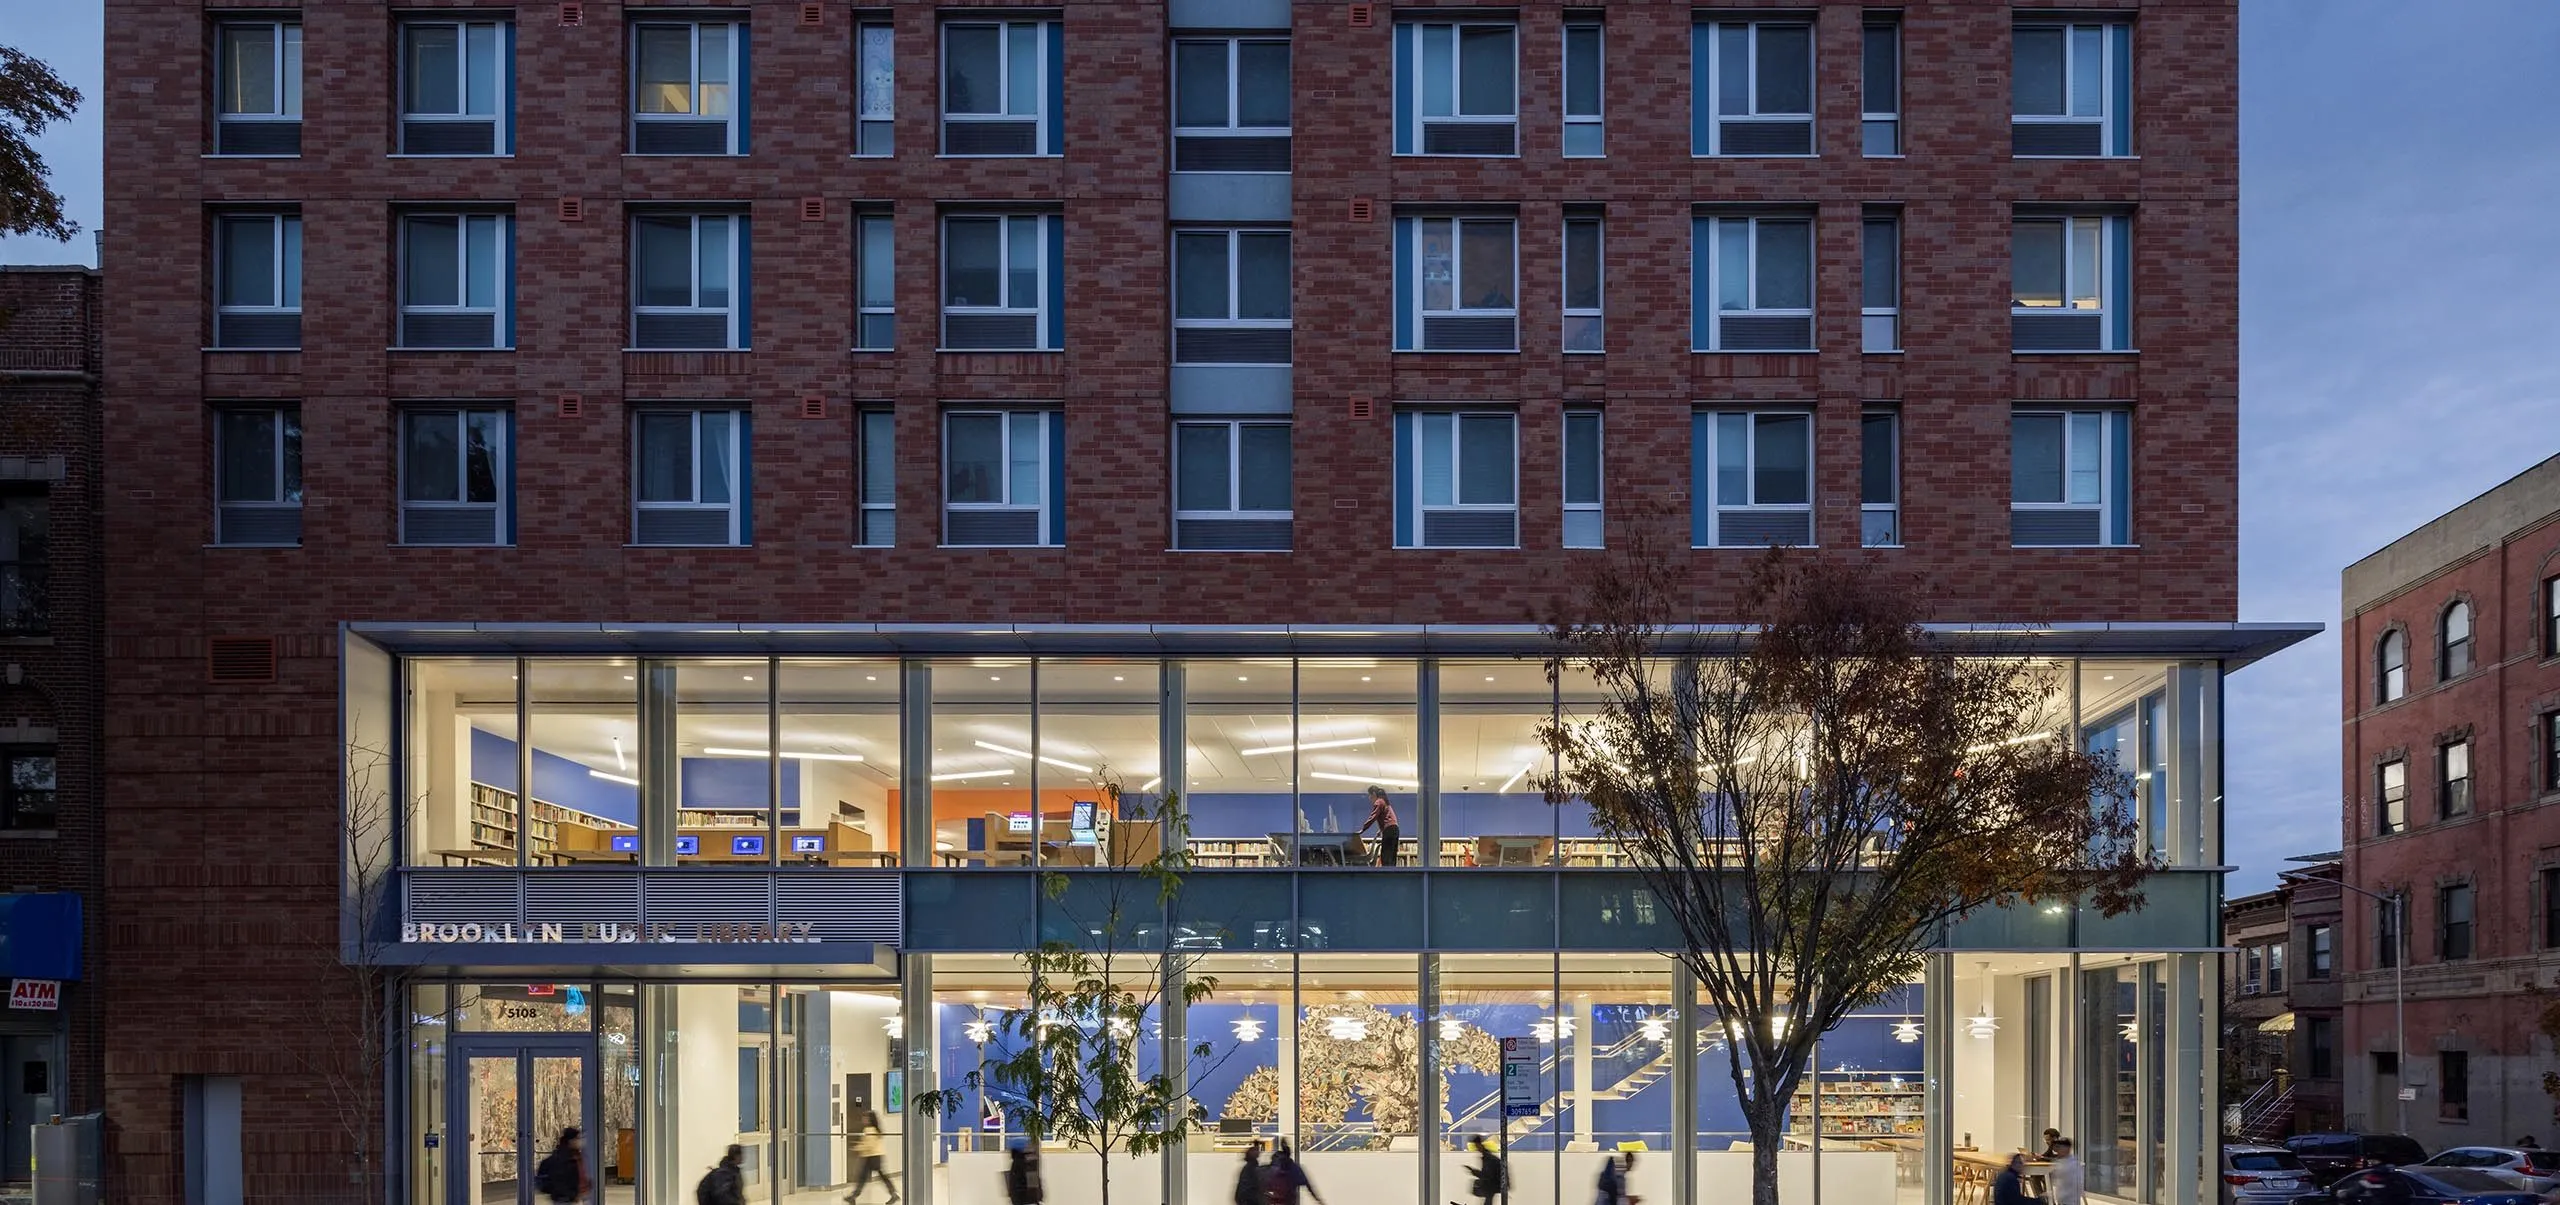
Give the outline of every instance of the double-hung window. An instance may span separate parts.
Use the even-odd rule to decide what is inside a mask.
[[[1861,545],[1871,547],[1899,546],[1902,542],[1898,500],[1900,479],[1899,413],[1889,410],[1875,410],[1862,414],[1861,443]]]
[[[1396,287],[1395,350],[1403,351],[1508,352],[1517,349],[1517,222],[1512,215],[1495,216],[1417,215],[1396,218]]]
[[[0,491],[0,636],[42,636],[50,631],[49,517],[50,490],[44,482],[28,482]]]
[[[857,124],[855,155],[877,157],[893,155],[895,97],[894,27],[886,20],[863,20],[856,24]]]
[[[2452,679],[2470,671],[2473,664],[2473,627],[2471,609],[2467,602],[2457,601],[2446,607],[2440,619],[2439,680]]]
[[[1892,352],[1901,350],[1899,316],[1900,223],[1896,212],[1870,210],[1862,220],[1861,333],[1862,352]]]
[[[302,30],[298,20],[223,21],[215,29],[216,56],[214,153],[220,155],[292,156],[300,154],[302,110]]]
[[[2406,803],[2407,781],[2405,760],[2394,759],[2379,764],[2376,778],[2376,800],[2377,832],[2383,836],[2403,832],[2408,828]]]
[[[1290,235],[1286,229],[1185,229],[1175,230],[1175,317],[1173,337],[1174,363],[1187,365],[1288,364],[1291,357],[1291,268]]]
[[[2376,655],[2377,678],[2376,682],[2377,702],[2386,703],[2398,700],[2405,695],[2407,687],[2407,637],[2404,630],[2395,628],[2386,632],[2377,644]],[[2560,780],[2555,780],[2554,787],[2560,787]]]
[[[0,752],[0,761],[5,761],[6,779],[0,782],[0,792],[5,792],[5,807],[0,807],[0,827],[21,830],[53,830],[58,824],[57,782],[57,756],[54,747],[15,747]]]
[[[513,340],[511,293],[514,254],[511,216],[488,213],[404,214],[400,224],[401,258],[399,346],[420,349],[487,349],[511,347]]]
[[[2439,797],[2440,819],[2449,819],[2469,814],[2473,807],[2473,783],[2470,742],[2465,739],[2446,743],[2439,747]]]
[[[945,415],[944,544],[952,546],[1062,546],[1064,542],[1064,417],[1054,410],[952,410]]]
[[[1901,124],[1901,21],[1896,14],[1869,13],[1862,27],[1861,111],[1862,153],[1870,158],[1902,155]]]
[[[2395,892],[2383,899],[2375,901],[2376,919],[2376,966],[2384,969],[2399,966],[2404,945],[2402,927],[2407,898],[2405,893]]]
[[[493,407],[426,407],[404,408],[400,416],[400,543],[411,545],[500,545],[513,543],[512,487],[512,413]]]
[[[895,501],[894,410],[884,406],[862,408],[857,415],[857,429],[859,508],[856,544],[871,547],[895,547]]]
[[[1517,416],[1506,411],[1410,410],[1395,414],[1397,485],[1395,536],[1399,548],[1511,548],[1518,544],[1517,483]]]
[[[275,350],[299,348],[301,336],[302,219],[297,214],[237,213],[216,216],[214,225],[215,305],[212,346],[219,349]]]
[[[748,219],[742,214],[693,213],[642,213],[632,218],[633,348],[644,350],[741,350],[748,347]]]
[[[722,20],[652,20],[633,23],[633,57],[632,152],[645,155],[741,155],[747,152],[746,24]]]
[[[1279,37],[1182,37],[1174,41],[1174,170],[1178,172],[1229,172],[1286,173],[1292,168],[1290,43]]]
[[[1564,25],[1563,60],[1563,119],[1562,152],[1564,157],[1602,157],[1605,153],[1604,117],[1604,27],[1600,22],[1576,20]]]
[[[1182,421],[1175,426],[1175,482],[1174,547],[1179,550],[1286,551],[1291,547],[1293,514],[1290,427],[1284,420]]]
[[[2442,961],[2463,961],[2474,957],[2474,890],[2468,883],[2443,886],[2438,891],[2439,956]]]
[[[1568,211],[1563,230],[1564,290],[1562,349],[1568,353],[1602,353],[1606,348],[1603,322],[1604,260],[1604,219],[1597,213]]]
[[[1693,219],[1693,348],[1699,351],[1732,352],[1811,351],[1814,345],[1812,220],[1804,215],[1725,215],[1700,215]]]
[[[1402,155],[1509,156],[1517,153],[1517,25],[1504,21],[1403,21],[1395,26],[1394,153]]]
[[[855,215],[856,243],[857,317],[854,350],[885,351],[894,348],[895,324],[894,229],[892,213],[885,211],[861,211]]]
[[[1599,409],[1568,409],[1563,416],[1563,453],[1562,546],[1569,548],[1599,548],[1604,546],[1605,522],[1603,491],[1604,460],[1603,453],[1604,420]]]
[[[1799,20],[1759,21],[1702,21],[1693,26],[1692,151],[1698,156],[1807,156],[1814,153],[1812,112],[1814,47],[1812,24]]]
[[[751,543],[747,487],[750,417],[746,410],[727,408],[677,409],[648,408],[636,412],[633,419],[634,543],[644,545],[743,545]]]
[[[1693,493],[1692,544],[1698,547],[1807,546],[1813,543],[1811,504],[1812,415],[1802,411],[1767,411],[1702,410],[1693,415]]]
[[[2020,352],[2130,351],[2130,218],[2104,215],[2020,214],[2013,222],[2013,349]]]
[[[2122,22],[2070,22],[2031,20],[2018,22],[2013,31],[2013,155],[2024,157],[2093,157],[2130,155],[2131,95],[2130,25]]]
[[[219,545],[294,546],[302,542],[302,451],[298,409],[271,407],[227,407],[215,413],[215,543]]]
[[[2542,656],[2546,658],[2560,657],[2560,575],[2543,579],[2540,587],[2542,610]]]
[[[406,155],[485,156],[510,153],[513,149],[510,122],[514,28],[511,22],[496,20],[447,20],[420,18],[401,22],[399,152]]]
[[[942,25],[942,154],[953,156],[1038,156],[1063,154],[1063,57],[1060,22],[1054,20],[949,20]]]
[[[2326,981],[2331,977],[2333,968],[2333,929],[2328,924],[2310,926],[2306,929],[2308,956],[2305,979]]]
[[[943,220],[943,306],[941,347],[947,350],[1059,350],[1063,347],[1061,313],[1063,306],[1063,216],[1059,214],[970,214],[947,214]]]
[[[2012,545],[2023,546],[2086,546],[2130,544],[2130,413],[2122,410],[2049,411],[2018,410],[2012,420],[2013,494]]]
[[[2245,946],[2241,951],[2240,993],[2244,995],[2256,995],[2264,990],[2264,963],[2262,946]]]

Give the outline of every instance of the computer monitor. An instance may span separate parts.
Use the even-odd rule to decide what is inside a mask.
[[[675,842],[675,851],[678,856],[692,856],[699,854],[699,837],[695,835],[679,835]]]
[[[1249,1135],[1253,1132],[1254,1122],[1248,1118],[1221,1117],[1218,1122],[1218,1132],[1222,1135]]]
[[[609,848],[611,852],[637,854],[640,849],[640,836],[636,834],[617,834],[609,837]]]
[[[766,838],[761,835],[748,836],[742,835],[731,837],[730,851],[733,856],[763,856],[766,848]]]
[[[791,837],[791,851],[796,854],[822,854],[826,852],[827,837],[822,834],[796,834]]]

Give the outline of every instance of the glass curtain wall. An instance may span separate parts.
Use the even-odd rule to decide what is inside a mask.
[[[903,762],[899,721],[900,679],[897,662],[882,660],[783,659],[777,664],[782,797],[796,802],[797,817],[776,850],[785,864],[881,866],[900,865],[899,795]],[[745,748],[765,748],[761,738]]]
[[[1414,866],[1434,851],[1424,849],[1425,827],[1418,705],[1421,667],[1409,660],[1303,660],[1296,667],[1299,682],[1296,754],[1299,767],[1297,861],[1313,865]],[[1372,787],[1383,791],[1384,809],[1373,802]]]
[[[1066,797],[1063,812],[1043,802],[1041,864],[1064,866],[1132,866],[1145,864],[1162,851],[1166,835],[1158,815],[1164,780],[1160,750],[1160,668],[1158,663],[1051,660],[1038,663],[1038,738],[1032,765],[1040,776],[1044,800],[1057,793]]]
[[[956,867],[1031,866],[1044,843],[1065,843],[1071,793],[1060,791],[1054,799],[1044,798],[1040,764],[1029,755],[1035,740],[1033,665],[1028,659],[982,658],[936,664],[932,672],[933,752],[930,775],[935,849],[943,865]],[[1058,818],[1053,828],[1044,817],[1052,811]]]
[[[1297,831],[1298,752],[1294,661],[1279,659],[1259,661],[1191,661],[1183,666],[1185,713],[1184,800],[1196,866],[1206,869],[1290,864]]]
[[[1438,866],[1520,867],[1555,865],[1564,849],[1559,810],[1544,799],[1543,780],[1552,770],[1553,758],[1540,741],[1539,732],[1554,716],[1554,691],[1537,661],[1506,660],[1485,662],[1447,661],[1439,665],[1439,771],[1440,825]],[[1574,848],[1585,846],[1593,835],[1585,825],[1570,834]]]

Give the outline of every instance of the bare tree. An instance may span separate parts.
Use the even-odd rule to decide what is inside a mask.
[[[1551,802],[1587,801],[1599,833],[1615,842],[1679,930],[1684,947],[1672,952],[1696,978],[1726,1027],[1728,1068],[1752,1135],[1754,1205],[1775,1205],[1785,1113],[1820,1036],[1854,1009],[1911,980],[1950,922],[1973,911],[2047,899],[2083,899],[2110,914],[2140,905],[2140,880],[2152,863],[2137,847],[2129,781],[2107,757],[2084,754],[2066,739],[2057,671],[2027,659],[1962,655],[1923,629],[1913,592],[1851,565],[1768,554],[1746,580],[1743,631],[1721,634],[1674,625],[1699,609],[1685,593],[1685,567],[1639,543],[1586,581],[1578,612],[1554,619],[1550,680],[1574,676],[1598,692],[1598,704],[1550,723],[1543,734],[1561,769],[1544,784]]]
[[[346,746],[346,784],[340,820],[342,892],[338,911],[309,925],[313,958],[333,972],[323,979],[334,999],[315,1003],[299,1022],[312,1036],[293,1045],[311,1082],[318,1086],[347,1160],[347,1201],[369,1205],[385,1201],[390,1182],[382,1095],[407,1033],[406,974],[382,964],[381,956],[395,937],[397,841],[400,801],[394,794],[390,751],[351,737]],[[357,717],[350,717],[350,732],[367,731]]]

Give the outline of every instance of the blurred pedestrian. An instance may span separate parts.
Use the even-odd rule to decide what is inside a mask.
[[[1026,1143],[1018,1143],[1013,1146],[1004,1179],[1006,1195],[1010,1205],[1040,1205],[1045,1199],[1045,1190],[1042,1182],[1038,1152]]]
[[[581,1129],[573,1126],[562,1131],[554,1148],[538,1165],[534,1180],[535,1188],[548,1200],[554,1202],[573,1202],[584,1198],[592,1188],[592,1181],[587,1172],[583,1155]]]

